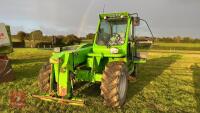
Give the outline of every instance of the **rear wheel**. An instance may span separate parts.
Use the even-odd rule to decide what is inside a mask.
[[[104,71],[103,74],[101,86],[101,95],[102,95],[104,99],[104,103],[108,106],[115,107],[120,107],[124,105],[126,98],[127,91],[128,85],[127,76],[128,78],[128,72],[127,67],[124,62],[111,62],[106,66]]]
[[[8,82],[13,81],[15,77],[14,76],[12,67],[10,61],[6,55],[4,56],[0,56],[0,83],[3,82]]]
[[[50,81],[51,69],[51,65],[48,63],[44,65],[41,69],[39,73],[38,80],[38,84],[41,91],[45,93],[49,92],[50,88]]]

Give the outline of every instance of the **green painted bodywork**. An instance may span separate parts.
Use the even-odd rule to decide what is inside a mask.
[[[97,82],[101,82],[102,74],[105,67],[109,62],[117,61],[121,61],[127,63],[130,72],[134,71],[133,68],[134,64],[142,63],[146,63],[146,59],[136,59],[129,53],[135,53],[136,49],[135,47],[135,43],[133,41],[129,41],[132,31],[131,32],[132,26],[132,17],[126,12],[121,12],[123,13],[118,13],[100,14],[99,16],[99,20],[95,37],[93,44],[94,45],[88,44],[82,44],[64,48],[63,47],[61,52],[54,52],[51,57],[50,60],[51,65],[52,63],[52,73],[50,83],[50,92],[56,92],[57,96],[63,96],[67,98],[69,98],[73,97],[72,93],[73,87],[73,80],[80,81]],[[125,42],[121,45],[117,45],[109,47],[108,47],[104,45],[98,45],[96,42],[101,21],[106,15],[112,19],[120,19],[120,17],[126,18],[127,20],[127,24],[125,36]],[[111,48],[116,48],[120,51],[116,54],[113,54],[110,52]],[[58,92],[63,92],[59,90],[59,88],[63,89],[65,95],[63,95]],[[128,50],[128,47],[130,47],[130,50]]]

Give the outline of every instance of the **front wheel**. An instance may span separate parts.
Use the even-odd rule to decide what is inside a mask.
[[[127,91],[128,87],[128,80],[127,82],[128,76],[128,70],[126,64],[123,62],[111,62],[106,66],[104,71],[103,74],[101,86],[101,95],[102,95],[104,99],[104,103],[108,106],[115,107],[122,107],[124,105],[126,98]]]
[[[40,90],[40,91],[45,93],[49,92],[50,88],[50,82],[51,68],[51,64],[48,63],[44,65],[41,69],[39,73],[38,79],[38,83]]]

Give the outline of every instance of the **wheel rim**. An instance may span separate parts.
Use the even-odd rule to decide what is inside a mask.
[[[120,78],[119,89],[119,94],[120,100],[122,100],[126,94],[127,78],[126,76],[123,72]]]

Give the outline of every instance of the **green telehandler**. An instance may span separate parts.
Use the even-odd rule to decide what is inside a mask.
[[[74,85],[80,82],[84,81],[90,83],[101,83],[100,87],[101,91],[101,95],[104,99],[104,104],[111,107],[122,107],[125,103],[128,86],[128,78],[132,78],[136,76],[137,72],[137,64],[146,62],[147,55],[146,53],[152,44],[152,38],[143,38],[141,39],[133,34],[135,33],[134,28],[139,25],[142,20],[146,22],[145,20],[139,18],[137,13],[131,14],[124,12],[119,13],[105,13],[99,15],[99,20],[98,25],[93,44],[83,44],[65,47],[58,47],[54,48],[54,52],[50,58],[49,63],[43,66],[39,73],[38,79],[39,83],[39,89],[45,93],[45,95],[33,95],[34,97],[49,101],[56,101],[56,102],[74,105],[84,105],[84,101],[81,99],[77,99],[74,93]]]
[[[8,59],[7,54],[11,53],[13,50],[12,44],[11,41],[10,27],[4,24],[5,23],[0,23],[0,83],[3,82],[8,82],[13,80],[14,78],[13,72],[10,62],[9,57]]]

